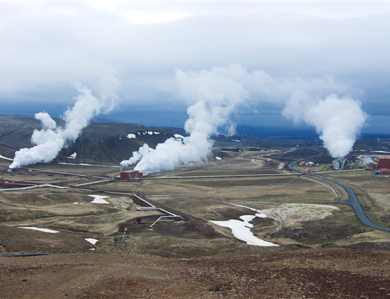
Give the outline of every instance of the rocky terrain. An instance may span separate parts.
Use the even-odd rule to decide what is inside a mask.
[[[0,266],[0,285],[2,298],[371,298],[390,298],[390,252],[381,250],[323,249],[289,249],[285,248],[214,256],[206,258],[180,259],[173,259],[132,254],[126,255],[88,253],[90,254],[61,254],[23,258],[2,258]]]

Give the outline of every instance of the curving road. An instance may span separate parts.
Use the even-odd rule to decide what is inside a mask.
[[[353,209],[354,209],[355,213],[358,218],[363,224],[367,226],[378,230],[390,232],[390,229],[380,226],[372,222],[367,216],[364,212],[362,206],[361,206],[355,193],[352,188],[345,184],[335,180],[320,175],[314,174],[310,176],[314,176],[324,180],[326,180],[336,184],[344,188],[347,193]],[[298,162],[292,162],[288,164],[288,168],[292,171],[296,172],[300,172],[300,171],[294,168],[294,165],[300,161],[296,161]]]
[[[358,218],[364,225],[380,230],[390,232],[390,229],[385,228],[378,225],[374,223],[368,218],[364,212],[362,207],[359,202],[355,193],[352,188],[345,184],[335,180],[319,175],[313,175],[315,176],[322,179],[332,182],[340,186],[345,189],[351,202],[353,208]]]

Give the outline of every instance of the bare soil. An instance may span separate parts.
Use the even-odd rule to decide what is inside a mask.
[[[127,255],[88,253],[90,254],[60,254],[45,256],[18,258],[2,258],[0,266],[0,285],[2,298],[372,298],[390,298],[390,252],[381,250],[327,249],[267,249],[261,251],[214,256],[209,258],[171,259],[133,254]]]
[[[21,253],[50,253],[46,256],[26,257],[0,257],[0,298],[277,298],[390,298],[390,234],[364,227],[356,218],[348,203],[346,193],[336,185],[295,175],[289,177],[174,179],[100,183],[95,185],[79,185],[100,181],[118,173],[115,167],[47,164],[34,166],[33,172],[23,169],[5,174],[6,166],[1,166],[0,188],[15,189],[0,192],[0,254],[5,255]],[[256,153],[226,153],[226,159],[191,168],[181,168],[174,172],[157,174],[151,177],[241,174],[287,173],[284,169],[278,170],[281,160],[265,156],[271,152],[280,156],[288,149]],[[353,186],[369,217],[383,224],[389,222],[388,179],[368,172],[355,172],[328,175]],[[273,248],[251,246],[235,238],[229,229],[212,224],[210,220],[238,219],[243,215],[254,215],[260,211],[265,212],[269,218],[256,218],[251,222],[254,226],[251,231],[257,237],[282,246]],[[166,214],[160,211],[137,211],[143,204],[133,198],[133,192],[160,208],[184,217],[182,221],[158,223],[150,229],[151,224],[160,216]],[[48,183],[69,187],[63,190],[49,187],[17,191],[16,184],[37,184]],[[56,230],[60,233],[52,234],[19,228],[21,226],[32,226]],[[106,204],[91,204],[93,194],[108,196]],[[94,238],[99,241],[93,246],[85,238]],[[13,188],[4,182],[12,182]]]

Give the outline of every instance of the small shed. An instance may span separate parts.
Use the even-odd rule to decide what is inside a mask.
[[[132,179],[138,179],[143,177],[143,173],[140,172],[136,170],[131,170],[133,171],[124,171],[120,172],[120,180],[123,181],[128,181]]]

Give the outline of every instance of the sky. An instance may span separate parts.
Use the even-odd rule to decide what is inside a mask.
[[[177,86],[178,74],[214,70],[218,68],[226,69],[234,80],[248,90],[247,100],[236,107],[232,118],[237,125],[272,127],[306,127],[283,114],[287,103],[303,91],[317,97],[325,97],[332,94],[342,97],[350,97],[360,102],[363,110],[368,116],[363,131],[369,133],[387,133],[390,119],[390,33],[390,2],[319,1],[301,2],[288,1],[278,2],[234,2],[216,1],[198,2],[162,1],[110,1],[0,1],[0,92],[1,114],[15,114],[32,115],[37,112],[47,112],[57,118],[74,102],[81,87],[89,88],[93,95],[110,99],[110,106],[95,119],[142,124],[152,126],[168,126],[183,127],[187,116],[187,109],[192,103],[190,97],[183,97]]]

